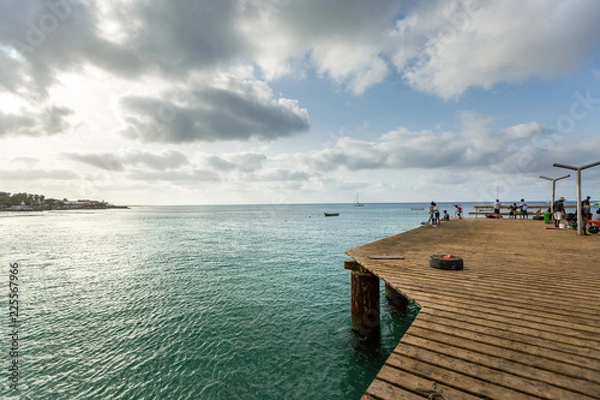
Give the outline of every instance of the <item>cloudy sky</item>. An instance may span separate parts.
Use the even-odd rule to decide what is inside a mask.
[[[551,184],[538,176],[558,177],[570,172],[551,166],[555,163],[582,166],[600,160],[600,2],[595,0],[426,0],[163,0],[0,0],[0,191],[40,193],[52,197],[103,199],[118,204],[179,204],[353,202],[358,192],[363,202],[464,201],[492,202],[497,193],[504,200],[544,200],[550,197]],[[582,171],[584,195],[600,198],[600,171],[600,167]],[[560,194],[575,198],[575,174],[557,184]]]

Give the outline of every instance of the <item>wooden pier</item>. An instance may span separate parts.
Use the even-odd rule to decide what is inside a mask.
[[[575,230],[546,230],[544,221],[504,219],[470,219],[446,221],[438,227],[425,226],[347,251],[360,267],[361,274],[370,273],[421,307],[419,314],[363,396],[361,400],[414,399],[454,400],[463,399],[555,399],[559,400],[600,399],[600,235],[578,236]],[[429,256],[451,254],[464,259],[464,269],[457,271],[435,269],[429,266]]]

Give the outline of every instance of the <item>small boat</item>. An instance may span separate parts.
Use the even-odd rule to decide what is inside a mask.
[[[411,210],[424,210],[424,206],[423,208],[419,208],[411,207]]]
[[[328,217],[339,216],[339,213],[328,213],[326,212],[324,213],[325,217]]]
[[[359,200],[359,195],[360,194],[356,193],[356,200],[354,204],[354,206],[359,207],[363,207],[364,205],[364,203],[361,203]]]

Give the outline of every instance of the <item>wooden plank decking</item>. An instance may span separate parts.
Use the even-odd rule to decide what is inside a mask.
[[[425,399],[436,393],[444,394],[428,398],[440,400],[477,399],[600,399],[600,234],[580,237],[573,231],[546,230],[543,221],[472,219],[447,221],[437,228],[426,226],[350,250],[346,252],[363,266],[420,306],[421,311],[364,395],[362,400],[385,399]],[[449,271],[430,268],[429,255],[449,253],[464,258],[465,270]],[[405,259],[369,259],[374,255],[402,255]]]

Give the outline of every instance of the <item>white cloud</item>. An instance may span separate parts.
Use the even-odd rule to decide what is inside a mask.
[[[397,47],[392,56],[396,66],[410,85],[421,91],[432,93],[444,99],[456,98],[471,86],[489,89],[502,82],[517,83],[531,78],[550,79],[572,72],[597,53],[600,40],[600,30],[595,17],[600,14],[600,3],[592,0],[568,1],[563,0],[545,1],[537,0],[525,1],[511,0],[499,2],[487,1],[455,1],[435,2],[436,6],[424,12],[425,7],[414,9],[410,16],[398,22],[396,31]]]
[[[68,170],[56,170],[34,169],[24,169],[22,170],[4,170],[0,172],[3,180],[10,181],[25,181],[29,182],[33,181],[37,181],[58,180],[56,181],[74,180],[78,178],[77,174]]]
[[[508,171],[533,172],[547,167],[545,153],[556,148],[549,149],[544,146],[539,146],[540,139],[555,133],[535,122],[526,123],[495,130],[490,125],[492,121],[489,117],[481,116],[471,112],[463,112],[461,116],[461,126],[457,132],[411,131],[405,128],[401,128],[385,133],[376,141],[367,141],[348,138],[341,138],[329,148],[304,154],[296,154],[295,159],[311,168],[325,171],[341,169],[352,171],[379,169],[405,170],[410,169],[442,169],[452,171],[476,168],[483,170],[495,169]]]

